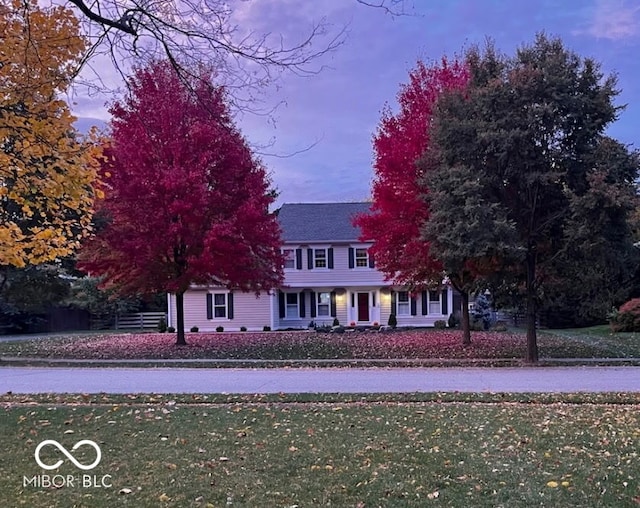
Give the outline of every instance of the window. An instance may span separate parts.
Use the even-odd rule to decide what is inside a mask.
[[[213,296],[213,316],[216,318],[225,318],[227,313],[226,294],[220,293],[214,293]]]
[[[234,318],[233,304],[234,298],[233,292],[223,293],[208,293],[206,295],[206,315],[208,320],[219,319],[228,319],[230,320]]]
[[[405,291],[401,291],[397,293],[397,315],[410,315],[410,301],[409,292]]]
[[[322,292],[317,294],[317,316],[320,317],[326,316],[326,317],[330,316],[330,292]]]
[[[294,249],[283,249],[284,263],[283,267],[286,269],[294,269],[295,267],[295,253]]]
[[[439,291],[435,291],[431,290],[429,293],[429,314],[441,314],[440,293]]]
[[[298,293],[286,293],[286,310],[285,317],[289,319],[294,319],[299,317],[298,302]]]
[[[355,248],[355,267],[369,267],[368,253],[368,249],[364,248]]]
[[[327,249],[314,249],[314,268],[327,268]]]

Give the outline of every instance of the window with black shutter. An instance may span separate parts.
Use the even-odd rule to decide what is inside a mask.
[[[213,319],[213,296],[211,293],[207,293],[206,296],[206,305],[207,319],[209,320]]]
[[[298,248],[297,250],[296,248],[296,268],[297,270],[301,270],[302,268],[302,249]]]

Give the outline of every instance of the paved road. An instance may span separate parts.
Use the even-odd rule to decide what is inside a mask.
[[[453,392],[640,392],[640,367],[588,367],[575,367],[461,368],[343,369],[324,368],[320,369],[224,369],[108,368],[70,368],[6,367],[0,368],[0,392],[27,393],[210,393],[336,393]]]

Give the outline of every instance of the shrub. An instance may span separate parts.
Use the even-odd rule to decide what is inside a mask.
[[[223,326],[219,326],[217,327],[216,328],[216,332],[222,332],[224,331],[224,327]]]
[[[444,320],[436,320],[434,323],[434,327],[437,329],[445,329],[447,326],[447,322]]]
[[[355,327],[356,325],[357,324],[353,321],[350,322],[350,327]]]
[[[448,319],[448,327],[451,328],[459,328],[461,324],[461,317],[459,312],[454,312],[456,313],[451,313]]]
[[[379,327],[379,324],[376,320],[373,324],[373,327]]]
[[[267,325],[263,326],[263,332],[267,332],[271,331],[271,327]]]
[[[389,316],[387,325],[392,328],[396,328],[397,326],[397,319],[395,314],[393,313],[392,312]]]
[[[331,326],[340,326],[340,325],[339,321],[337,317],[336,316],[333,320],[333,325]]]
[[[486,329],[482,320],[472,319],[471,318],[470,329],[473,331],[483,331]]]
[[[166,321],[164,317],[163,317],[158,321],[157,326],[157,328],[158,332],[163,333],[167,332],[167,325]]]
[[[166,331],[170,333],[174,333],[176,331],[175,327],[171,326],[170,326],[166,328]]]
[[[199,327],[194,325],[190,328],[190,332],[197,333],[199,331]]]
[[[497,320],[491,328],[491,330],[499,332],[504,332],[508,329],[505,321],[501,320]]]
[[[635,332],[640,331],[640,298],[635,298],[623,304],[617,312],[612,313],[610,324],[613,332]]]
[[[247,331],[247,327],[243,326],[241,326],[240,329],[241,332],[245,332]]]
[[[472,321],[475,323],[477,322],[481,323],[482,327],[480,330],[488,330],[491,324],[491,303],[486,295],[480,293],[475,299],[473,308],[471,312]]]

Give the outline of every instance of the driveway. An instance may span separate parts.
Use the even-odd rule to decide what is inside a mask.
[[[382,393],[429,392],[640,392],[640,367],[584,367],[457,368],[417,368],[361,369],[353,368],[291,369],[117,368],[70,368],[8,367],[0,368],[0,392],[27,393],[231,393]]]

